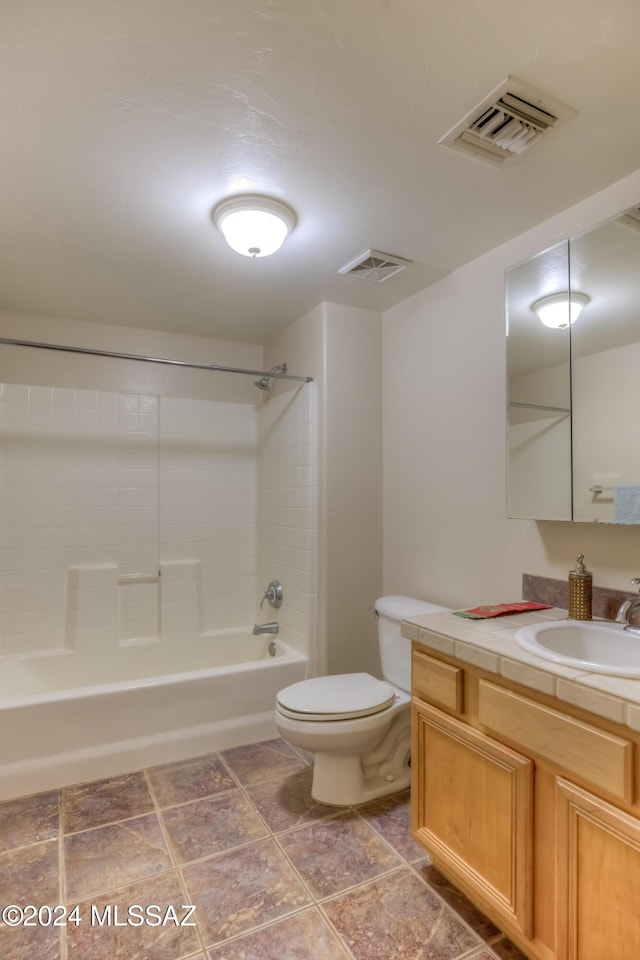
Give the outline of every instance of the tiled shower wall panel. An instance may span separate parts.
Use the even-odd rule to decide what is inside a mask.
[[[63,647],[82,648],[157,638],[172,642],[250,623],[267,611],[257,610],[256,598],[269,580],[278,577],[285,586],[285,604],[279,612],[283,638],[305,651],[316,629],[316,430],[315,391],[312,385],[268,398],[259,408],[260,434],[258,438],[256,407],[246,404],[161,398],[71,389],[0,385],[0,628],[3,654],[35,653]],[[149,575],[148,583],[126,580],[131,576]],[[153,582],[159,565],[163,574]]]
[[[160,555],[172,568],[171,593],[163,601],[165,636],[178,636],[193,616],[194,578],[197,595],[199,633],[249,625],[254,614],[256,591],[256,415],[253,405],[226,402],[162,398],[160,422]],[[167,581],[162,587],[165,593],[170,589]]]
[[[259,615],[263,621],[273,618],[279,621],[283,640],[302,651],[311,653],[316,647],[317,623],[317,405],[315,383],[310,383],[293,390],[272,396],[258,408],[258,591],[263,593],[271,579],[279,579],[283,585],[284,601],[280,609],[274,610],[265,603]]]
[[[72,645],[77,629],[95,633],[97,640],[110,632],[114,615],[114,592],[99,585],[91,595],[89,603],[75,604],[76,582],[69,572],[73,568],[94,568],[98,573],[104,565],[110,583],[116,584],[117,572],[157,567],[158,470],[158,398],[95,391],[0,384],[1,511],[0,517],[2,588],[0,622],[3,653],[29,653]]]

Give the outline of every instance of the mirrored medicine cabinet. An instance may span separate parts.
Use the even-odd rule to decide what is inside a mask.
[[[635,207],[585,233],[566,240],[506,271],[508,422],[508,517],[608,523],[640,523],[640,207]]]

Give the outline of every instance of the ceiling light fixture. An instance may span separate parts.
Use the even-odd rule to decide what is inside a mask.
[[[566,329],[576,321],[584,306],[589,303],[590,298],[585,294],[574,292],[563,292],[541,298],[532,304],[532,309],[545,326],[555,329]]]
[[[253,258],[268,256],[276,252],[294,227],[296,222],[295,213],[283,203],[272,198],[254,195],[241,195],[223,201],[214,208],[212,215],[214,221],[233,250],[245,256]]]

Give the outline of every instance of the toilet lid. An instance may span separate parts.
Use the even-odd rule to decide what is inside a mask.
[[[392,686],[365,673],[355,673],[313,678],[290,685],[279,692],[277,696],[278,709],[286,716],[303,720],[327,720],[350,719],[372,715],[389,707],[395,701],[395,691]]]

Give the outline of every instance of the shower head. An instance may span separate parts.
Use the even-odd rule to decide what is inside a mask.
[[[269,375],[266,374],[258,380],[254,382],[255,386],[264,391],[270,391],[271,387]],[[287,363],[276,365],[269,370],[269,374],[273,373],[283,374],[287,374]]]

